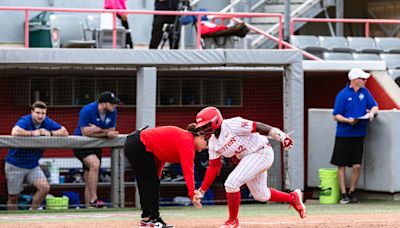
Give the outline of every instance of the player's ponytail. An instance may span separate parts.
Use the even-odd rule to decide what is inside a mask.
[[[196,129],[196,123],[191,123],[187,126],[186,130],[187,128],[187,131],[191,132],[194,136],[199,136],[200,134],[198,132],[199,129]]]

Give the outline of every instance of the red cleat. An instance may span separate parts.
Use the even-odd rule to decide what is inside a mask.
[[[293,199],[291,203],[289,204],[300,214],[298,215],[302,218],[305,218],[306,216],[306,208],[304,204],[303,205],[302,197],[302,193],[300,189],[297,189],[289,194],[292,195]]]
[[[237,218],[235,219],[229,219],[221,226],[219,227],[222,228],[240,228],[239,221]]]

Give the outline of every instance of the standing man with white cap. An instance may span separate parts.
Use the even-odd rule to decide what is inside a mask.
[[[346,84],[346,87],[339,92],[336,97],[333,112],[334,118],[337,123],[335,143],[331,164],[338,166],[338,176],[341,194],[342,194],[340,203],[344,204],[351,203],[357,203],[358,201],[354,194],[361,172],[361,164],[363,153],[364,143],[364,139],[366,135],[366,129],[368,122],[373,120],[379,109],[377,103],[369,91],[365,86],[370,74],[365,72],[359,68],[354,68],[349,71],[348,76],[351,84]],[[349,191],[346,191],[345,174],[346,166],[352,167],[351,181]]]

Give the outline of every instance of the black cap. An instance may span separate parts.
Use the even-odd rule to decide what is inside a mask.
[[[112,104],[119,104],[120,102],[120,101],[115,95],[115,94],[109,91],[105,91],[101,93],[100,93],[98,97],[98,102],[101,103],[106,103],[108,102]]]

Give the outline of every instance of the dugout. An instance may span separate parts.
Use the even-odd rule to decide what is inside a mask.
[[[400,89],[387,72],[385,62],[381,61],[325,61],[321,62],[311,61],[304,61],[305,89],[305,117],[307,149],[306,158],[306,187],[314,196],[318,197],[319,178],[317,169],[324,168],[335,168],[330,162],[333,150],[336,128],[336,123],[333,118],[332,111],[336,94],[348,83],[347,74],[351,68],[358,67],[370,72],[372,76],[368,80],[367,87],[378,102],[380,109],[376,119],[368,125],[368,131],[365,143],[365,152],[363,157],[362,172],[357,187],[360,190],[385,193],[396,193],[400,191],[398,173],[397,169],[393,162],[397,160],[399,154],[398,139],[399,119]],[[381,194],[374,194],[366,193],[362,197],[382,199],[396,199],[396,194],[388,197]],[[346,176],[346,184],[350,184],[351,172],[347,169]]]
[[[147,125],[151,126],[173,124],[184,128],[189,123],[194,121],[194,116],[200,109],[208,104],[215,104],[211,96],[201,97],[202,103],[183,105],[183,96],[179,97],[180,103],[169,105],[162,105],[160,91],[163,87],[160,80],[179,79],[167,84],[172,92],[177,84],[181,86],[178,93],[184,94],[183,84],[189,87],[194,85],[193,81],[185,81],[188,77],[192,80],[204,79],[198,83],[215,85],[221,83],[227,86],[208,90],[214,94],[221,94],[216,104],[226,117],[241,116],[254,120],[268,123],[283,128],[287,131],[295,130],[293,136],[297,145],[291,153],[276,159],[275,165],[280,168],[271,180],[276,184],[270,185],[288,189],[304,188],[304,144],[303,77],[301,52],[293,50],[123,50],[43,49],[1,49],[0,62],[1,93],[4,98],[0,103],[5,107],[0,114],[4,121],[0,130],[0,134],[7,135],[17,119],[28,112],[29,103],[37,96],[50,102],[48,115],[67,127],[71,134],[76,126],[79,111],[83,104],[95,99],[95,92],[71,98],[70,83],[74,84],[75,92],[92,84],[88,81],[79,81],[83,78],[105,77],[105,82],[94,81],[97,86],[113,82],[107,80],[123,77],[117,84],[125,87],[123,94],[117,94],[123,100],[132,99],[131,93],[136,93],[135,99],[129,104],[121,105],[118,109],[118,128],[121,133],[129,133],[134,129]],[[229,93],[235,95],[231,101],[223,99],[228,85],[236,79],[241,82],[236,93],[232,89]],[[45,157],[74,157],[69,150],[61,152],[50,150],[45,152]],[[71,105],[59,104],[60,96],[66,97]],[[39,88],[51,87],[51,90],[36,91],[32,89],[35,85]],[[3,158],[8,151],[2,148],[1,153]],[[58,86],[54,85],[55,79],[61,79]],[[74,78],[74,82],[69,82],[67,78]],[[90,92],[102,86],[88,89]],[[239,103],[234,105],[235,99],[240,99]],[[37,81],[36,78],[52,80]],[[216,84],[214,80],[222,80]],[[104,155],[111,156],[109,152]]]

